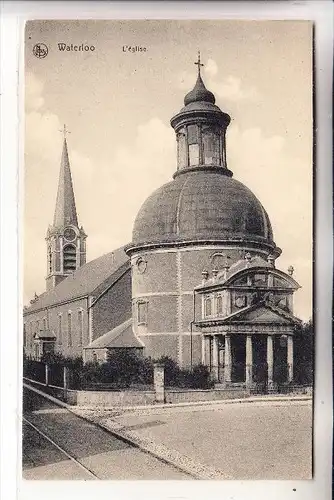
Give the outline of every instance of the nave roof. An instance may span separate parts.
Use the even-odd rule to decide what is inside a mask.
[[[124,253],[124,247],[120,247],[112,252],[103,255],[89,262],[82,266],[52,289],[42,294],[29,306],[24,311],[24,315],[34,312],[82,297],[93,295],[95,290],[99,296],[102,291],[103,284],[106,280],[109,287],[114,276],[115,280],[128,268],[130,269],[130,264],[128,256]]]

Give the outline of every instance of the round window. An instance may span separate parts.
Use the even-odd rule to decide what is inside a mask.
[[[75,239],[76,235],[76,234],[73,228],[69,227],[67,227],[64,232],[64,236],[67,241],[73,241]]]
[[[137,268],[139,273],[142,274],[146,271],[147,266],[147,262],[142,258],[138,258],[136,262]]]

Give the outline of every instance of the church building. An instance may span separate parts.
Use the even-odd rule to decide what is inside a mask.
[[[293,293],[300,287],[294,279],[292,265],[286,273],[275,268],[275,261],[282,251],[275,244],[269,216],[255,195],[244,185],[235,179],[227,163],[226,138],[230,117],[216,105],[214,95],[205,87],[201,74],[201,64],[199,59],[196,86],[184,97],[184,106],[171,120],[177,143],[177,166],[172,180],[152,193],[142,206],[135,220],[131,243],[86,264],[86,234],[78,222],[66,138],[64,142],[54,220],[47,232],[47,265],[46,292],[35,298],[24,312],[24,342],[26,353],[37,357],[47,350],[53,349],[67,356],[83,356],[85,360],[104,359],[110,349],[125,347],[136,349],[153,358],[168,356],[176,360],[181,367],[191,367],[201,362],[207,365],[220,383],[251,385],[255,382],[293,381],[293,341],[296,328],[301,322],[293,315]]]

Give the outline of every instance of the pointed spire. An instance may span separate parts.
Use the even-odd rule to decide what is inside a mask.
[[[70,167],[66,136],[68,132],[65,125],[62,131],[64,135],[63,149],[62,153],[61,164],[58,187],[55,211],[53,225],[56,227],[63,227],[69,224],[76,226],[78,226],[77,214]]]

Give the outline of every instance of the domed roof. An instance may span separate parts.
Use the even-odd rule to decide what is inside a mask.
[[[255,195],[245,186],[240,182],[232,178],[214,171],[210,172],[197,170],[178,177],[158,189],[143,203],[134,223],[132,245],[147,243],[189,241],[216,241],[227,240],[258,241],[275,247],[272,230],[268,215]]]
[[[213,93],[206,89],[200,74],[199,72],[196,83],[193,89],[185,96],[184,101],[185,106],[191,103],[196,102],[207,102],[215,105],[215,97]]]

